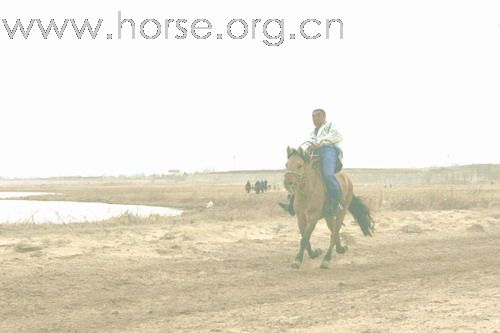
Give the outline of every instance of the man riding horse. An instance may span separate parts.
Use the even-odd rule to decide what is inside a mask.
[[[321,264],[320,268],[329,268],[334,248],[338,254],[346,253],[347,247],[341,244],[340,231],[347,211],[351,214],[365,236],[371,236],[374,230],[375,223],[371,216],[369,207],[359,197],[354,194],[354,187],[351,180],[347,174],[340,170],[342,162],[336,158],[342,153],[336,144],[341,140],[340,134],[336,131],[332,123],[326,121],[326,116],[323,110],[318,109],[313,111],[313,120],[315,128],[305,152],[302,146],[296,149],[287,146],[287,154],[286,171],[284,175],[284,186],[291,195],[288,205],[282,204],[290,213],[296,215],[301,238],[299,250],[292,265],[296,269],[301,266],[306,251],[311,259],[318,257],[322,252],[319,248],[314,249],[311,244],[310,239],[318,221],[325,219],[331,233],[330,244]]]
[[[337,145],[342,139],[341,135],[335,128],[332,122],[326,122],[326,112],[322,109],[315,109],[312,113],[312,118],[315,128],[310,135],[310,141],[308,141],[301,146],[307,152],[319,155],[322,168],[322,174],[326,189],[325,216],[331,216],[336,215],[343,208],[341,204],[341,193],[340,186],[335,176],[338,167],[337,162],[342,156],[342,152]],[[289,212],[292,216],[295,215],[293,204],[294,204],[294,194],[288,195],[288,204],[279,203],[280,206]]]

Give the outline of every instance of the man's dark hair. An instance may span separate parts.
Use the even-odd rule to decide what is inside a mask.
[[[322,109],[316,109],[311,113],[320,112],[324,115],[323,116],[327,117],[326,116],[326,112]]]

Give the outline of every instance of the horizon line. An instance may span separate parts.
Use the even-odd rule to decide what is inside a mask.
[[[171,171],[177,171],[179,172],[155,173],[103,174],[99,175],[72,175],[50,176],[8,177],[0,176],[0,180],[45,180],[68,179],[91,179],[114,178],[152,178],[175,177],[197,174],[204,174],[249,173],[282,172],[287,169],[261,169],[219,170],[193,171],[189,172],[178,169],[171,169]],[[342,170],[362,170],[366,171],[373,170],[382,171],[380,170],[406,171],[429,170],[481,166],[496,166],[500,167],[499,163],[476,163],[471,164],[456,164],[445,166],[412,167],[347,167]]]

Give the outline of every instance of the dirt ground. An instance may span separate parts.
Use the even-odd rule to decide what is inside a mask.
[[[295,219],[283,216],[253,220],[204,221],[203,217],[128,223],[25,226],[0,226],[0,332],[308,332],[500,332],[500,209],[488,209],[413,211],[381,211],[374,215],[377,223],[375,237],[364,237],[351,218],[346,219],[341,238],[350,247],[346,254],[335,255],[330,270],[319,269],[321,259],[306,259],[300,270],[293,270],[290,265],[298,249],[299,239]],[[312,237],[312,245],[326,250],[329,234],[324,222],[320,222]]]

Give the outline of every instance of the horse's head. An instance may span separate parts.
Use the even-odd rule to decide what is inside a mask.
[[[288,147],[287,150],[287,156],[286,171],[284,179],[284,185],[288,192],[294,192],[295,188],[300,185],[304,183],[306,175],[306,167],[310,160],[309,156],[304,151],[302,148],[296,149]]]

